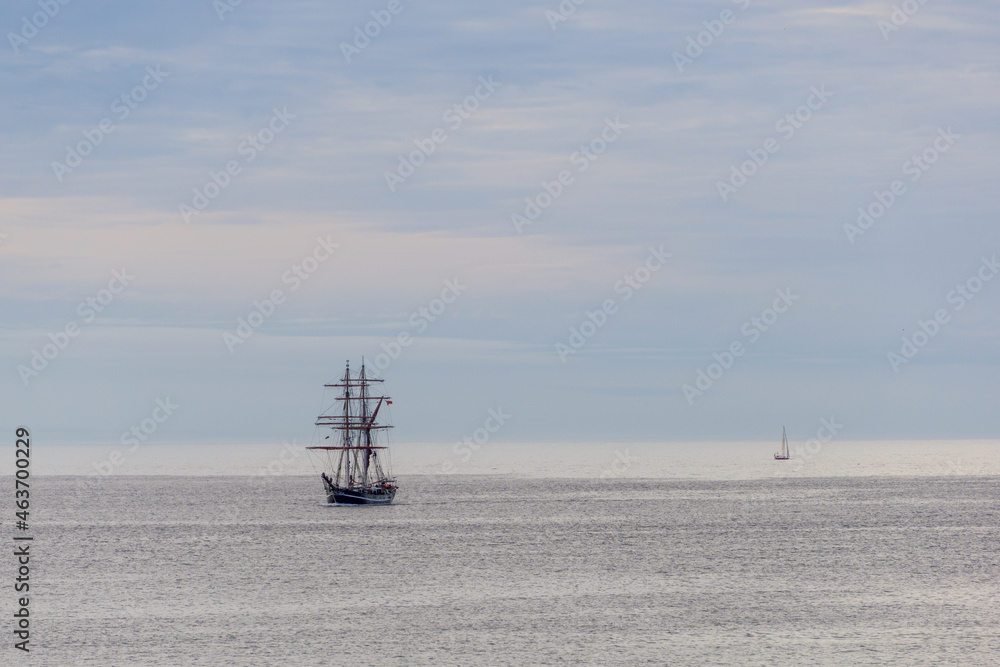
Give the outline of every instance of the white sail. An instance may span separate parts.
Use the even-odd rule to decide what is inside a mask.
[[[790,455],[785,427],[783,425],[782,444],[780,452],[774,454],[774,458],[777,460],[786,460],[790,458]]]

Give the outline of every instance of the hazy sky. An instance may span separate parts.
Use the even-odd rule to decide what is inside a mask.
[[[996,214],[1000,37],[996,7],[977,2],[836,3],[805,7],[793,2],[454,2],[296,2],[236,1],[74,2],[17,0],[3,4],[0,232],[0,425],[31,425],[37,440],[114,442],[145,419],[159,419],[153,442],[308,441],[326,383],[365,357],[383,366],[398,440],[458,441],[484,425],[491,409],[505,415],[496,440],[650,440],[779,439],[782,425],[802,441],[832,418],[842,439],[996,438],[1000,331]]]

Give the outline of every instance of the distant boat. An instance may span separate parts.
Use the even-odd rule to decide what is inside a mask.
[[[785,427],[783,427],[782,447],[780,452],[774,454],[774,459],[779,460],[788,460],[790,457],[788,444],[787,437],[785,431]]]
[[[338,444],[333,446],[309,446],[322,460],[321,477],[329,503],[360,505],[390,504],[399,486],[383,466],[379,453],[388,447],[378,444],[378,433],[393,426],[376,422],[381,407],[392,402],[387,396],[373,396],[369,394],[370,383],[383,383],[382,379],[367,376],[363,359],[360,374],[351,376],[348,362],[345,374],[339,383],[323,385],[327,388],[343,388],[343,393],[335,399],[344,405],[333,411],[333,406],[317,418],[316,426],[339,433]]]

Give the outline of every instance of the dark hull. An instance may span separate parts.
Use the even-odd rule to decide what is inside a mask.
[[[392,489],[376,492],[370,492],[358,490],[336,489],[328,494],[328,503],[359,505],[386,505],[391,503],[395,495],[396,490]]]

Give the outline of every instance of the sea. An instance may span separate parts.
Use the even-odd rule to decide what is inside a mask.
[[[996,441],[919,443],[830,443],[785,462],[773,461],[771,443],[490,445],[466,458],[450,447],[417,446],[394,459],[400,490],[393,505],[381,507],[328,506],[305,454],[290,445],[148,445],[141,453],[108,446],[36,447],[31,483],[30,562],[30,655],[13,649],[13,556],[1,557],[4,665],[997,665],[1000,658],[1000,484]],[[2,497],[13,498],[13,470],[4,470]],[[17,531],[2,517],[7,541]]]

